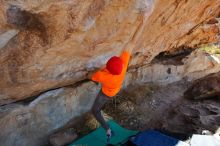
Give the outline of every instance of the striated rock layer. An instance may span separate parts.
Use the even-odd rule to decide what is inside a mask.
[[[84,1],[80,0],[68,0],[64,1],[54,0],[47,1],[39,0],[35,1],[27,0],[29,1],[21,0],[17,1],[9,0],[0,0],[0,88],[0,105],[6,104],[24,99],[38,94],[44,91],[71,84],[73,84],[86,78],[87,73],[103,65],[110,56],[118,54],[132,36],[139,23],[138,15],[144,0],[88,0]],[[154,2],[147,0],[148,6],[154,8],[152,13],[149,18],[145,29],[141,38],[136,45],[132,56],[137,58],[130,63],[136,66],[149,63],[153,58],[161,52],[167,51],[171,52],[184,46],[194,47],[206,43],[219,41],[219,33],[220,1],[218,0],[155,0]]]

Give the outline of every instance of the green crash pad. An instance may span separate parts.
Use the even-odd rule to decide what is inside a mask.
[[[106,136],[105,131],[102,127],[99,128],[87,135],[76,141],[69,145],[70,146],[106,146],[107,142],[106,141]],[[117,124],[117,123],[112,120],[111,120],[108,122],[111,128],[114,132],[114,136],[111,138],[110,143],[111,144],[115,145],[126,142],[129,137],[138,133],[138,131],[134,131],[123,128]]]

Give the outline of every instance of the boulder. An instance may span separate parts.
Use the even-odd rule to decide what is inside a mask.
[[[203,102],[202,101],[194,102],[183,101],[179,104],[173,107],[169,112],[167,117],[163,118],[165,120],[161,121],[164,123],[163,128],[168,129],[166,130],[179,133],[192,134],[201,134],[206,130],[210,131],[214,134],[219,127],[220,119],[220,108],[219,100],[207,100]],[[169,119],[169,120],[166,119],[170,118]]]
[[[70,129],[72,128],[68,129],[64,131],[56,133],[50,136],[50,143],[54,146],[64,146],[71,143],[73,141],[77,138],[77,134],[75,133],[74,129]]]
[[[21,0],[17,1],[9,0],[7,1],[0,1],[0,39],[2,40],[2,34],[15,29],[19,30],[17,35],[1,44],[0,55],[0,105],[8,104],[14,102],[38,95],[45,91],[72,84],[87,78],[88,73],[105,64],[106,60],[113,55],[117,55],[123,48],[133,35],[139,23],[140,10],[146,7],[154,11],[148,11],[149,17],[142,36],[136,45],[132,56],[139,54],[139,60],[132,62],[136,65],[148,64],[155,56],[164,51],[174,51],[182,45],[193,47],[206,43],[219,41],[218,33],[219,33],[218,21],[212,21],[210,20],[219,17],[219,0],[199,0],[182,1],[170,0],[128,0],[124,1],[112,0],[88,0],[84,1],[78,0],[69,0],[61,1],[57,0],[43,1],[44,0],[31,1]],[[145,1],[147,5],[143,5]]]
[[[193,99],[200,99],[215,98],[215,97],[220,95],[220,72],[212,74],[211,74],[204,77],[195,81],[185,92],[184,95],[186,98]]]
[[[114,0],[64,0],[66,1],[54,0],[47,1],[41,0],[34,1],[28,0],[9,0],[5,1],[0,1],[0,118],[0,145],[9,146],[38,146],[45,145],[48,141],[50,135],[73,119],[89,111],[99,89],[97,85],[87,80],[89,74],[104,65],[107,60],[113,55],[118,55],[124,47],[127,42],[132,38],[137,27],[140,22],[138,17],[143,9],[149,9],[147,22],[146,27],[132,54],[132,59],[129,67],[129,71],[126,77],[124,87],[132,83],[139,83],[152,82],[168,84],[178,81],[185,77],[189,80],[193,80],[204,76],[210,73],[219,71],[219,66],[213,58],[202,53],[194,52],[187,58],[183,59],[183,64],[179,65],[173,64],[149,64],[159,53],[169,51],[170,53],[177,52],[186,46],[187,50],[191,50],[202,44],[215,42],[219,42],[219,0],[192,0],[188,1],[166,0],[126,0],[122,1]],[[179,90],[174,92],[179,95]],[[198,63],[200,67],[195,67]],[[171,90],[169,94],[174,93]]]

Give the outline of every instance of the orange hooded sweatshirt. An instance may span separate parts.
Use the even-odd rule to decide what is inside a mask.
[[[92,80],[98,82],[100,82],[102,85],[102,92],[106,95],[110,97],[112,97],[116,95],[119,92],[123,82],[126,72],[130,58],[130,54],[128,52],[124,51],[122,53],[120,57],[123,63],[123,67],[122,71],[120,75],[114,75],[112,74],[105,68],[98,71],[92,75]]]

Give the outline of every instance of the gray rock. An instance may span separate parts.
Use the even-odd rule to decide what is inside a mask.
[[[220,95],[220,72],[213,74],[211,74],[195,81],[192,85],[192,86],[187,89],[184,94],[185,97],[191,99],[203,99],[212,98],[217,96]]]
[[[68,122],[75,117],[79,116],[89,111],[95,98],[98,91],[98,87],[94,83],[88,82],[90,83],[84,83],[76,87],[66,87],[54,90],[49,91],[41,95],[36,99],[30,103],[26,105],[21,105],[16,107],[9,110],[0,109],[0,115],[3,115],[0,120],[0,146],[38,146],[42,145],[46,143],[49,135],[59,128],[63,126]],[[7,112],[7,114],[4,113]]]
[[[50,143],[54,146],[64,146],[70,143],[76,139],[77,138],[77,134],[75,133],[74,129],[70,129],[72,128],[68,129],[64,131],[56,133],[50,136]]]

